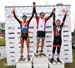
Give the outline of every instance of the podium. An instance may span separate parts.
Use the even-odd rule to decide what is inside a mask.
[[[27,62],[29,61],[25,62],[27,61],[20,61],[16,64],[16,68],[32,68],[32,62]]]
[[[62,63],[50,63],[49,61],[49,68],[64,68],[64,62],[62,60]]]
[[[16,67],[17,68],[64,68],[64,62],[62,60],[62,63],[50,63],[48,59],[49,58],[44,56],[40,56],[38,57],[34,57],[32,58],[32,62],[28,61],[21,61],[17,62]]]
[[[41,56],[37,57],[34,57],[33,60],[33,68],[48,68],[48,58],[43,56],[39,57]]]

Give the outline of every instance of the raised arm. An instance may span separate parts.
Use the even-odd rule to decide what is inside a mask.
[[[69,10],[65,11],[65,14],[63,18],[61,26],[63,26],[65,22],[68,11]]]
[[[14,17],[19,23],[20,24],[21,24],[21,20],[17,19],[19,18],[17,17],[15,12],[15,8],[14,7],[13,12]]]
[[[53,14],[53,25],[57,25],[55,23],[55,11]]]
[[[35,7],[33,2],[33,8],[32,15],[28,21],[29,24],[30,22],[31,21],[33,17],[35,12]]]
[[[37,14],[36,10],[36,6],[35,2],[33,2],[34,10],[34,12],[36,20],[37,26],[39,21],[39,16]]]
[[[45,17],[45,21],[49,20],[55,13],[55,10],[57,9],[54,8],[51,13],[46,19]]]
[[[36,5],[34,1],[33,4],[35,16],[38,16],[36,10]]]

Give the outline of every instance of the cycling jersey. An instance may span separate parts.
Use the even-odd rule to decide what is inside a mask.
[[[46,23],[48,19],[49,18],[44,18],[42,19],[38,16],[36,16],[37,27],[37,31],[46,31]]]
[[[62,41],[61,36],[62,28],[64,24],[66,18],[66,14],[65,14],[61,25],[59,26],[56,25],[55,20],[55,14],[53,14],[53,25],[54,35],[54,39],[53,44],[56,45],[61,45]]]
[[[28,37],[28,31],[29,25],[28,27],[28,22],[22,22],[21,25],[21,36],[23,39],[27,39]]]
[[[34,7],[33,10],[32,15],[28,21],[23,22],[19,20],[15,13],[15,11],[13,11],[13,14],[16,20],[17,20],[21,27],[21,36],[23,40],[28,38],[28,34],[29,24],[34,15]]]

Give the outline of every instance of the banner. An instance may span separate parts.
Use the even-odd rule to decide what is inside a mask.
[[[20,41],[20,26],[19,24],[14,17],[12,11],[13,11],[13,7],[11,6],[6,6],[5,9],[5,19],[6,17],[5,25],[5,29],[6,45],[7,60],[7,64],[10,65],[15,65],[17,60],[20,58],[20,46],[21,48]],[[70,7],[69,5],[65,5],[61,6],[49,5],[51,6],[37,6],[36,9],[39,16],[40,11],[41,12],[45,12],[46,16],[49,16],[53,8],[56,8],[56,19],[60,19],[62,21],[64,14],[64,10],[69,10],[68,14],[66,18],[66,20],[64,26],[62,30],[62,44],[61,48],[60,57],[65,63],[71,63],[72,61],[72,47],[71,32],[71,24],[70,11]],[[48,57],[49,58],[53,57],[52,56],[53,39],[54,38],[53,25],[53,20],[51,17],[51,19],[47,21],[46,28],[46,33],[44,48],[44,52]],[[37,37],[36,36],[37,30],[37,26],[35,18],[35,16],[30,23],[29,27],[30,43],[30,53],[31,61],[33,56],[34,58],[34,54],[36,51],[36,41]],[[19,18],[20,19],[22,20],[22,15],[24,14],[28,16],[28,19],[31,15],[32,11],[32,6],[16,6],[16,10],[15,8],[16,14]],[[27,51],[26,44],[24,41],[24,57],[27,58]]]

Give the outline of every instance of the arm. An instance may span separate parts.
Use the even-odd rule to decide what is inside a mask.
[[[37,21],[37,16],[38,18],[35,6],[35,2],[33,2],[33,10],[31,18],[28,20],[28,22],[29,24],[35,13],[36,19]]]
[[[39,21],[39,16],[37,15],[36,8],[35,2],[33,2],[34,12],[36,20],[37,26]]]
[[[46,19],[45,17],[45,21],[49,20],[55,13],[55,10],[57,9],[54,8],[51,13]]]
[[[36,7],[36,5],[34,1],[33,4],[35,16],[37,16]]]
[[[33,9],[32,15],[28,21],[29,24],[32,19],[34,15],[35,11],[34,10],[35,10],[33,6]]]
[[[57,25],[55,23],[55,13],[53,13],[53,25]]]
[[[38,16],[36,10],[35,6],[34,9],[35,16]]]
[[[20,23],[18,24],[21,24],[21,20],[19,20],[15,13],[15,10],[13,10],[13,14],[15,19]]]
[[[63,18],[61,26],[63,26],[66,19],[67,13],[68,12],[67,10]]]

